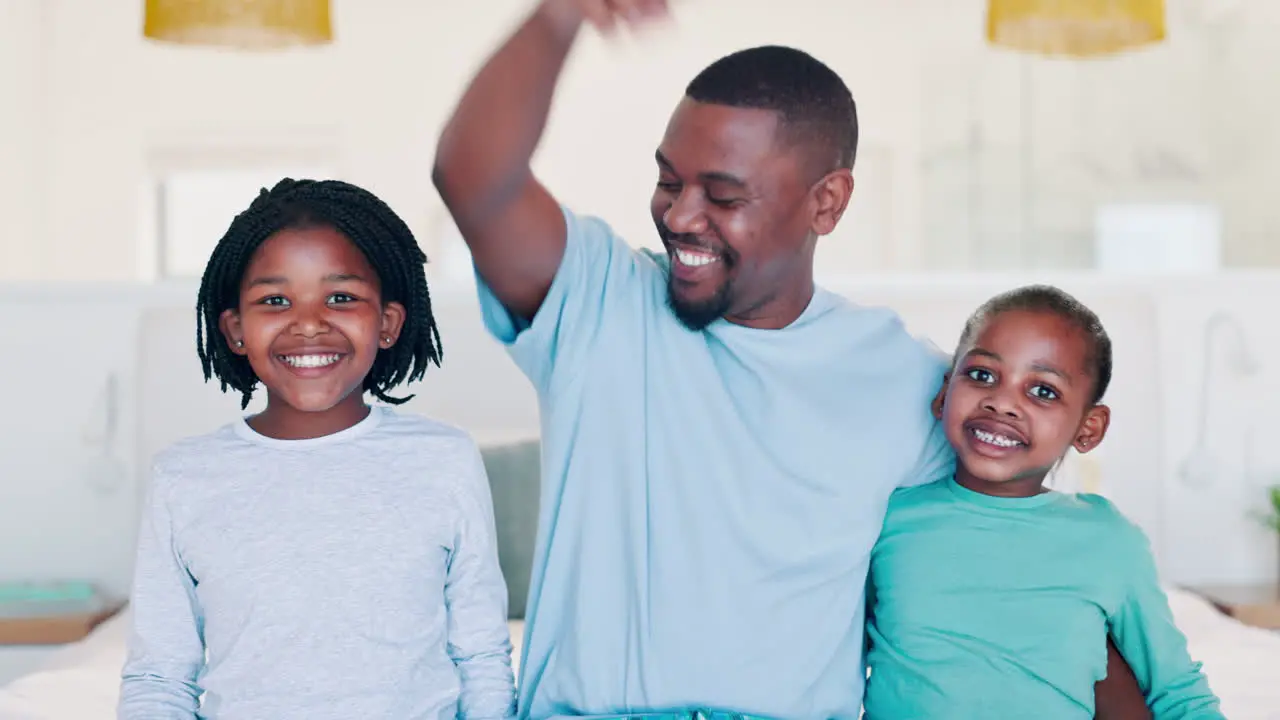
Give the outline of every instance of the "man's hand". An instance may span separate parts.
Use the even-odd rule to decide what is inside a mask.
[[[566,241],[566,227],[560,205],[532,174],[530,161],[542,135],[562,66],[584,21],[607,33],[622,27],[633,28],[666,17],[670,0],[541,0],[513,35],[491,56],[472,81],[440,136],[432,179],[470,250],[477,270],[499,301],[515,316],[531,320],[545,298],[562,259]]]
[[[553,19],[557,27],[569,33],[584,21],[602,33],[610,34],[622,27],[639,27],[651,22],[664,19],[669,15],[669,0],[543,0],[541,8],[548,18]]]

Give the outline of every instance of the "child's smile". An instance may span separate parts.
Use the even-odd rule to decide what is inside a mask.
[[[328,371],[346,355],[341,353],[310,352],[306,353],[296,353],[277,356],[279,360],[292,368],[299,375],[309,375],[304,371],[311,370]]]
[[[231,345],[245,356],[268,392],[268,408],[252,422],[271,426],[279,436],[327,434],[351,425],[365,415],[363,384],[381,349],[391,347],[397,337],[405,313],[398,303],[382,303],[378,277],[360,250],[338,231],[324,226],[280,231],[262,244],[245,270],[238,311],[228,313],[225,323]]]
[[[995,457],[1004,455],[1010,451],[1024,449],[1028,444],[1025,434],[1010,424],[990,419],[980,418],[967,422],[965,426],[975,451]]]
[[[1070,447],[1086,442],[1091,426],[1090,415],[1105,412],[1092,405],[1093,380],[1088,368],[1091,349],[1087,336],[1073,323],[1049,312],[1007,311],[988,319],[959,357],[947,383],[938,412],[948,438],[958,455],[957,482],[977,491],[996,495],[1033,495],[1041,492],[1043,479]]]
[[[279,354],[275,356],[277,361],[285,366],[286,370],[301,379],[311,379],[320,378],[343,369],[342,364],[351,357],[352,353],[322,348],[306,348],[293,351],[286,354]]]

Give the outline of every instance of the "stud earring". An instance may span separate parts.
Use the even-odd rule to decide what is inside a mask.
[[[240,348],[244,348],[244,344],[242,340],[237,340],[236,343],[236,347]]]

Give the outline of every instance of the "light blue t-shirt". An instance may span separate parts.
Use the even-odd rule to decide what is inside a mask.
[[[866,699],[867,720],[904,720],[920,718],[1041,718],[1045,720],[1093,719],[1094,685],[1106,676],[1108,632],[1133,671],[1156,720],[1223,720],[1219,705],[1174,622],[1143,533],[1106,500],[1097,495],[1049,493],[1030,498],[998,498],[972,492],[949,478],[896,492],[890,501],[882,536],[872,553],[872,617],[869,627],[871,676]]]
[[[820,289],[800,318],[783,330],[759,330],[718,321],[700,333],[684,329],[667,307],[666,257],[632,249],[601,221],[566,212],[567,244],[557,276],[532,324],[517,322],[479,282],[485,322],[537,388],[540,399],[544,464],[539,529],[528,605],[519,712],[522,718],[709,708],[787,719],[853,719],[859,716],[863,687],[864,591],[869,559],[890,493],[898,486],[950,474],[954,459],[928,409],[944,371],[944,358],[910,336],[892,311],[859,307]]]

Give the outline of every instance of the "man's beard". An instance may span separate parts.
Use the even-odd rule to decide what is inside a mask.
[[[691,302],[678,297],[675,290],[676,281],[672,270],[668,267],[667,299],[669,307],[678,320],[688,329],[695,332],[701,331],[728,312],[732,303],[732,282],[727,278],[710,298],[701,301]],[[694,236],[683,236],[673,232],[665,223],[660,220],[655,224],[669,257],[672,253],[671,244],[683,239],[685,245],[696,247],[705,247],[708,251],[713,251]],[[719,260],[729,271],[737,261],[737,255],[728,247],[718,253],[722,256]],[[668,262],[673,263],[678,261],[671,256]]]
[[[703,330],[716,320],[728,313],[732,302],[732,284],[726,280],[711,297],[700,301],[691,301],[680,298],[676,293],[674,275],[668,274],[667,299],[668,305],[680,323],[690,330],[696,332]]]

